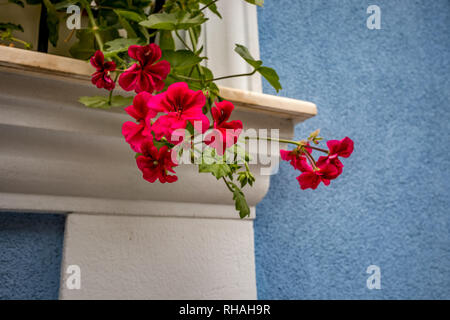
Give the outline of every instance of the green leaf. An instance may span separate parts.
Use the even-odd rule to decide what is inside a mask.
[[[144,20],[145,20],[145,16],[143,16],[137,13],[137,12],[120,9],[115,9],[114,12],[119,16],[124,18],[138,23]]]
[[[208,9],[215,14],[220,18],[222,19],[222,17],[220,13],[218,11],[216,3],[215,4],[214,0],[201,0],[200,3],[201,3],[208,6]]]
[[[205,18],[203,14],[199,14],[195,16],[190,15],[192,14],[186,14],[186,13],[179,17],[179,20],[177,24],[177,28],[186,30],[193,27],[199,26],[208,20],[208,18]]]
[[[250,216],[250,209],[248,205],[244,194],[238,186],[231,182],[228,183],[232,186],[233,192],[233,199],[235,202],[235,207],[239,212],[241,220],[242,219],[248,216]]]
[[[129,21],[131,21],[137,23],[141,22],[141,21],[145,20],[145,16],[133,11],[131,11],[120,9],[116,9],[113,11],[117,14],[120,23],[127,32],[127,37],[130,38],[136,38],[137,36],[136,32],[133,27],[130,23]]]
[[[13,31],[19,31],[24,32],[24,31],[23,27],[19,24],[7,23],[0,23],[0,31],[8,31],[6,30]]]
[[[176,29],[176,25],[178,20],[176,14],[164,13],[157,13],[149,16],[147,20],[140,22],[140,25],[144,26],[144,27],[152,29],[169,30],[174,30]]]
[[[180,14],[168,13],[159,13],[150,15],[147,20],[141,21],[140,25],[150,29],[169,30],[178,30],[182,29],[186,30],[192,27],[200,25],[208,20],[202,13],[193,17],[190,13],[182,12]]]
[[[95,41],[93,33],[86,29],[81,29],[76,31],[76,37],[78,38],[78,42],[76,42],[69,50],[70,55],[73,57],[78,59],[87,60],[96,52],[94,44]]]
[[[24,4],[23,1],[19,0],[8,0],[9,3],[13,3],[18,5],[22,7],[23,8],[24,8]]]
[[[106,42],[105,45],[106,50],[104,52],[105,57],[109,57],[119,53],[127,51],[129,46],[143,44],[141,39],[137,38],[127,39],[123,38],[119,38],[114,40]]]
[[[271,68],[267,67],[260,67],[257,71],[275,88],[277,92],[282,89],[282,87],[279,81],[279,77],[275,70]]]
[[[125,97],[118,95],[114,96],[113,96],[111,101],[111,105],[108,104],[108,97],[100,96],[84,96],[80,97],[78,101],[87,107],[92,108],[109,109],[113,107],[122,107],[127,106],[132,104],[133,97]]]
[[[262,7],[264,4],[264,0],[244,0],[247,2],[251,4],[257,5]]]
[[[228,176],[232,172],[230,166],[226,163],[224,163],[223,158],[217,156],[215,149],[208,148],[203,151],[202,156],[202,161],[199,165],[199,172],[209,172],[219,180],[220,178]]]
[[[108,99],[107,97],[99,96],[81,96],[78,101],[87,107],[92,108],[97,108],[108,109],[109,107],[108,103]]]
[[[175,45],[173,37],[171,31],[163,30],[161,30],[159,34],[159,44],[161,49],[164,50],[173,50],[175,49]]]
[[[80,1],[76,0],[66,0],[54,4],[55,9],[58,10],[64,9],[70,6],[71,5],[77,4]]]
[[[119,22],[126,31],[127,35],[127,38],[136,38],[137,36],[136,32],[135,31],[129,22],[125,19],[119,16]]]
[[[167,60],[170,64],[172,69],[183,69],[191,67],[197,64],[203,60],[203,59],[199,57],[192,52],[188,50],[181,50],[175,51],[165,50],[162,54],[162,59]]]
[[[208,164],[203,163],[199,165],[199,172],[203,173],[208,172],[209,172],[218,180],[229,175],[231,173],[231,169],[229,168],[228,164],[222,164],[218,163]]]
[[[255,60],[246,47],[242,45],[236,44],[235,51],[237,53],[248,63],[256,69],[263,65],[261,60]]]
[[[263,64],[261,60],[255,60],[252,56],[249,51],[246,47],[242,45],[236,44],[235,51],[248,63],[253,67],[275,88],[277,92],[282,89],[282,87],[279,81],[279,76],[273,68],[266,67],[261,65]]]
[[[220,90],[218,86],[215,83],[211,82],[210,81],[208,88],[207,88],[210,92],[210,94],[212,94],[216,96],[218,96],[220,94]]]
[[[118,95],[114,95],[113,97],[112,95],[111,106],[112,107],[125,107],[131,105],[133,101],[133,97],[131,96],[123,97],[125,96]]]

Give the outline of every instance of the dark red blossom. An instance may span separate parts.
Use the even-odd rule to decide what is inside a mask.
[[[315,190],[322,181],[327,187],[330,183],[330,180],[335,179],[338,174],[338,168],[330,163],[326,161],[320,162],[318,161],[315,168],[308,163],[305,158],[302,162],[300,166],[302,173],[297,179],[299,183],[302,190],[310,188]]]
[[[339,158],[331,158],[328,156],[321,156],[317,161],[317,166],[319,167],[323,167],[327,165],[328,164],[332,166],[336,167],[337,170],[333,174],[329,173],[328,178],[331,180],[336,179],[341,173],[342,175],[344,165],[342,163]]]
[[[302,162],[306,160],[304,153],[300,147],[297,148],[293,150],[285,150],[281,149],[280,152],[281,159],[285,161],[289,161],[292,167],[293,166],[296,170],[300,170],[302,163]],[[304,150],[305,150],[310,153],[312,152],[312,149],[308,147],[310,143],[308,143],[304,146]]]
[[[339,156],[344,158],[348,158],[352,153],[354,149],[354,143],[350,138],[346,137],[344,139],[340,140],[330,140],[326,143],[329,149],[329,157],[331,158],[335,158]]]
[[[122,129],[122,133],[126,140],[130,145],[132,149],[136,152],[141,152],[141,144],[147,137],[150,134],[146,127],[146,124],[145,120],[148,115],[153,117],[157,114],[148,108],[148,102],[152,95],[147,92],[141,92],[135,96],[133,100],[133,104],[125,108],[125,111],[132,117],[136,120],[136,122],[128,121],[123,124]]]
[[[119,83],[122,88],[127,91],[135,90],[137,93],[145,91],[151,93],[155,91],[161,91],[164,87],[164,80],[170,72],[170,63],[164,60],[157,62],[161,57],[161,50],[159,46],[153,43],[145,46],[133,45],[129,47],[128,54],[131,58],[139,62],[134,64],[123,73],[120,76]]]
[[[110,71],[114,71],[116,69],[116,65],[114,61],[109,61],[105,62],[103,53],[99,50],[97,50],[90,60],[91,65],[96,68],[96,72],[92,74],[91,80],[93,84],[97,86],[97,88],[104,88],[108,90],[113,90],[115,86],[114,82],[111,78],[109,74]]]
[[[208,135],[205,140],[206,144],[211,146],[216,149],[219,155],[223,155],[226,148],[228,148],[237,143],[239,136],[242,131],[243,127],[242,121],[238,120],[228,121],[234,108],[234,106],[231,102],[227,101],[223,101],[221,102],[217,102],[215,107],[212,108],[211,111],[214,122],[214,132]]]
[[[175,144],[179,142],[180,133],[172,137],[175,130],[186,128],[188,121],[197,129],[203,133],[209,128],[209,121],[205,114],[203,114],[202,109],[205,104],[206,99],[201,90],[198,91],[190,90],[185,82],[179,82],[169,86],[165,92],[152,96],[148,103],[149,108],[155,114],[162,113],[152,125],[153,114],[149,114],[146,119],[147,124],[155,134],[159,141],[164,135],[167,140]]]
[[[342,174],[344,166],[338,157],[348,157],[352,154],[354,147],[353,141],[350,138],[346,137],[341,140],[331,140],[326,143],[330,150],[326,150],[310,146],[309,143],[305,144],[291,151],[284,150],[280,150],[280,154],[282,159],[289,162],[296,169],[302,171],[302,173],[297,179],[300,185],[301,189],[316,189],[321,182],[328,186],[331,180],[335,179]],[[313,149],[327,153],[327,156],[320,156],[316,162],[311,155]]]
[[[138,168],[142,171],[144,179],[152,183],[158,179],[162,183],[170,183],[174,182],[178,179],[176,175],[169,175],[168,172],[176,173],[172,168],[178,165],[173,162],[171,156],[172,152],[167,146],[163,146],[158,150],[150,139],[144,140],[141,145],[141,149],[142,155],[137,157],[136,161]]]

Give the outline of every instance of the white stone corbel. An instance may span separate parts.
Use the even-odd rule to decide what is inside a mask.
[[[179,181],[172,184],[151,184],[143,180],[135,164],[134,155],[121,135],[121,124],[129,119],[122,109],[96,110],[85,108],[77,102],[78,96],[102,94],[89,82],[89,76],[93,71],[88,63],[73,59],[0,46],[0,210],[26,212],[67,213],[60,294],[60,299],[256,299],[256,287],[254,261],[253,222],[256,204],[263,198],[269,187],[269,176],[260,174],[261,165],[255,164],[252,168],[256,176],[256,187],[245,190],[252,214],[250,219],[239,220],[230,193],[210,175],[198,173],[192,165],[182,165],[176,169]],[[280,137],[292,138],[294,124],[316,115],[316,107],[312,103],[222,87],[220,95],[237,105],[234,117],[242,120],[246,127],[272,129],[280,129]],[[70,265],[78,265],[81,271],[81,289],[72,289],[66,285],[70,275],[66,271]]]

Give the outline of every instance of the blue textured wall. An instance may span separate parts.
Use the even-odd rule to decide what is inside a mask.
[[[284,89],[280,95],[316,102],[320,115],[296,127],[296,138],[300,139],[316,128],[321,128],[325,137],[342,138],[348,134],[355,142],[355,152],[351,158],[345,160],[344,174],[328,187],[321,186],[317,191],[301,191],[295,178],[299,174],[284,162],[278,175],[272,177],[269,195],[258,205],[255,232],[258,296],[262,299],[307,299],[450,298],[450,198],[449,194],[450,168],[449,144],[450,135],[450,0],[380,0],[372,1],[350,0],[320,0],[282,1],[266,0],[265,7],[258,12],[262,61],[278,70]],[[367,30],[366,25],[366,8],[373,3],[381,7],[382,13],[382,30]],[[367,290],[365,269],[372,264],[380,266],[382,290]],[[275,94],[266,82],[264,92]]]
[[[17,213],[0,213],[0,299],[58,299],[61,257],[63,241],[65,215]]]

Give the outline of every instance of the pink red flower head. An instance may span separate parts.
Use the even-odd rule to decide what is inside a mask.
[[[203,133],[209,128],[209,120],[202,110],[207,100],[201,90],[198,91],[190,90],[187,84],[182,82],[172,84],[168,87],[167,91],[153,96],[149,100],[148,105],[151,111],[155,114],[161,114],[152,125],[151,123],[153,116],[147,116],[147,124],[155,134],[155,136],[159,141],[163,136],[169,141],[175,143],[179,142],[177,138],[171,137],[174,131],[180,129],[185,129],[189,121],[194,127],[194,128]]]
[[[96,68],[96,72],[92,74],[91,80],[93,84],[97,86],[97,88],[104,88],[107,90],[113,90],[115,86],[114,82],[111,78],[109,74],[110,71],[114,71],[116,69],[116,65],[114,61],[109,61],[105,62],[103,53],[99,50],[97,50],[90,60],[91,65]]]
[[[227,101],[223,101],[221,102],[217,102],[215,107],[212,108],[211,111],[214,122],[214,131],[205,138],[205,143],[215,148],[219,155],[223,155],[226,148],[228,148],[237,143],[238,137],[242,131],[243,127],[242,121],[238,120],[228,121],[234,108],[234,106],[231,102]]]
[[[174,169],[172,168],[178,165],[172,161],[171,150],[167,146],[163,146],[158,149],[155,147],[151,139],[148,139],[142,142],[141,147],[142,154],[137,157],[136,161],[138,168],[142,171],[144,179],[152,183],[158,180],[162,183],[170,183],[174,182],[178,179],[176,175],[169,175],[168,172],[175,173]]]
[[[350,138],[346,137],[340,141],[336,140],[327,141],[328,151],[309,146],[307,147],[300,147],[291,151],[284,150],[280,150],[281,158],[286,161],[290,161],[291,165],[296,169],[302,172],[297,178],[301,189],[316,189],[322,181],[327,187],[330,183],[330,180],[336,179],[343,171],[343,165],[338,156],[346,158],[352,154],[354,146],[353,142]],[[312,158],[311,151],[313,149],[317,149],[321,151],[327,152],[327,156],[322,156],[316,161]]]
[[[135,122],[128,121],[123,124],[122,129],[122,133],[126,140],[130,145],[132,149],[136,152],[141,152],[141,144],[149,135],[152,139],[151,133],[147,129],[145,120],[147,116],[153,117],[157,114],[148,108],[148,102],[151,98],[151,94],[147,92],[140,92],[133,100],[133,104],[125,108],[125,110],[129,115],[135,119]]]
[[[119,83],[122,88],[127,91],[135,90],[137,93],[145,91],[151,93],[155,91],[161,91],[165,86],[164,81],[169,73],[170,71],[170,64],[164,60],[157,62],[161,57],[161,50],[159,46],[153,43],[144,46],[134,45],[130,46],[128,50],[128,54],[130,57],[139,62],[134,64],[119,76]]]

